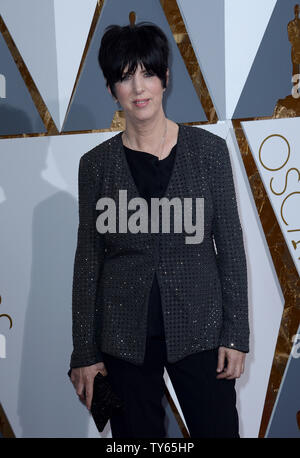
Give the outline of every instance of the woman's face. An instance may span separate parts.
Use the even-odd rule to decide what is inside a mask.
[[[121,81],[115,83],[115,91],[117,98],[125,113],[125,115],[134,120],[140,120],[153,118],[162,110],[162,100],[164,89],[162,86],[161,80],[155,75],[147,73],[146,69],[140,65],[138,65],[134,74],[132,75],[128,75]],[[128,69],[126,67],[123,74],[124,75]],[[167,82],[168,80],[168,76],[169,70],[167,70]],[[111,95],[110,87],[108,89]],[[137,102],[139,99],[140,103]]]

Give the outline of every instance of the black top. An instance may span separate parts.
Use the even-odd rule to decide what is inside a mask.
[[[126,154],[126,158],[139,193],[142,198],[146,199],[149,207],[151,197],[155,197],[160,198],[164,196],[172,172],[176,151],[176,144],[167,156],[160,161],[156,155],[141,151],[133,150],[123,145]],[[149,336],[164,338],[164,328],[160,292],[156,274],[155,272],[150,294],[148,308],[148,327],[147,332]]]

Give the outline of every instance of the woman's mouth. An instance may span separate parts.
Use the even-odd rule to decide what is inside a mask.
[[[133,102],[135,106],[139,107],[140,108],[144,107],[149,103],[149,99],[139,99],[141,100],[137,100]]]

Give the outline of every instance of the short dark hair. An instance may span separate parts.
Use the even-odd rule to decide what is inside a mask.
[[[98,56],[98,61],[106,81],[106,86],[109,86],[114,97],[116,97],[114,89],[115,83],[122,80],[124,70],[128,64],[127,74],[134,73],[138,64],[142,63],[147,72],[154,74],[159,77],[162,83],[162,87],[166,89],[166,72],[168,68],[169,50],[169,46],[167,37],[159,27],[149,21],[144,21],[139,23],[125,26],[113,25],[106,27],[105,32],[102,38]]]

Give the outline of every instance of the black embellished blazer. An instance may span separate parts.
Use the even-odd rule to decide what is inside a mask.
[[[102,351],[138,365],[143,364],[146,341],[148,300],[155,271],[159,283],[162,305],[168,361],[172,363],[194,353],[222,346],[248,352],[249,342],[247,271],[242,229],[239,218],[229,152],[225,141],[220,137],[201,128],[179,124],[176,155],[170,179],[164,197],[170,200],[175,197],[180,199],[202,197],[204,201],[204,232],[202,242],[194,244],[186,243],[186,237],[192,235],[186,232],[183,223],[181,232],[174,231],[174,213],[170,211],[170,232],[119,232],[119,190],[127,190],[127,203],[134,197],[140,197],[127,162],[120,132],[87,152],[80,159],[78,177],[79,218],[77,245],[74,262],[72,301],[72,322],[73,350],[69,367],[83,367],[103,361]],[[116,204],[116,232],[99,233],[95,222],[100,213],[95,204],[102,197],[111,197]],[[195,223],[195,204],[191,213]]]

